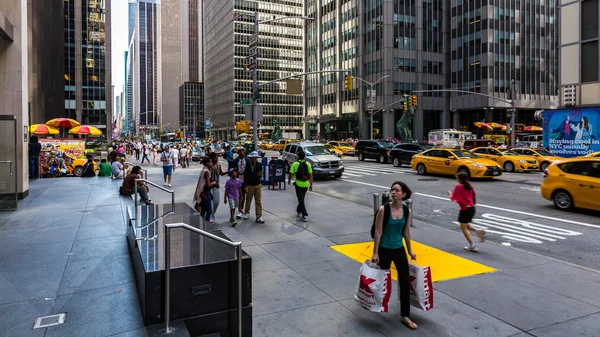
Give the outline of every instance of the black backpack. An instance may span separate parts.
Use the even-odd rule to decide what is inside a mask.
[[[382,226],[382,233],[384,232],[387,225],[389,221],[389,219],[391,215],[391,207],[389,202],[388,202],[384,204],[383,203],[384,209],[384,214]],[[408,215],[409,211],[408,207],[404,204],[402,204],[403,212],[403,217],[405,220],[405,225],[407,225],[406,222]],[[371,230],[371,238],[374,238],[375,232],[376,222],[376,218],[377,214],[375,214]]]
[[[304,160],[300,160],[298,161],[299,165],[298,168],[295,174],[296,180],[301,181],[305,181],[309,180],[309,176],[308,165]]]

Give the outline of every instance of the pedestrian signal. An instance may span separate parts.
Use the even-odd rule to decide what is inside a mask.
[[[345,79],[345,90],[352,90],[353,88],[353,77],[351,76],[346,76]]]

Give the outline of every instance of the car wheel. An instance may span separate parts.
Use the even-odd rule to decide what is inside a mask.
[[[381,154],[378,158],[378,162],[382,163],[386,163],[387,159],[386,160],[386,156],[382,155]]]
[[[505,162],[504,166],[504,170],[507,172],[514,172],[515,168],[514,164],[512,162],[508,161],[509,162]]]
[[[569,210],[573,208],[573,200],[570,194],[567,192],[563,190],[559,190],[554,193],[553,199],[555,206],[559,209],[564,211]]]
[[[542,172],[546,170],[550,164],[548,162],[544,162],[540,165],[540,169]]]
[[[342,174],[337,174],[333,176],[336,178],[341,178],[342,176]]]
[[[461,169],[460,167],[457,173],[462,173],[466,174],[468,179],[470,179],[470,173],[469,169],[465,167],[461,167]]]
[[[424,164],[418,164],[416,168],[419,175],[423,175],[427,173],[427,172],[426,168]]]
[[[78,166],[74,168],[73,173],[76,176],[80,177],[82,176],[84,172],[84,168],[82,166]]]
[[[358,156],[358,160],[360,161],[364,161],[365,159],[363,154],[361,153],[359,153]]]
[[[393,166],[396,167],[401,167],[402,163],[401,165],[401,162],[399,158],[394,158],[393,161]]]

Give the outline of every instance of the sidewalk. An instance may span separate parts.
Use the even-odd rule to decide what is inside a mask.
[[[486,242],[478,255],[462,251],[464,237],[457,231],[450,231],[416,221],[412,240],[496,268],[498,272],[435,283],[435,309],[426,313],[413,308],[411,317],[419,326],[418,331],[410,331],[400,323],[398,300],[395,292],[389,314],[371,313],[357,305],[353,299],[360,263],[330,249],[331,245],[369,241],[372,209],[320,194],[318,180],[314,192],[307,195],[309,222],[296,222],[294,190],[263,190],[264,224],[255,224],[253,209],[250,219],[233,228],[228,224],[228,209],[222,202],[217,213],[217,226],[233,240],[241,240],[245,251],[253,257],[253,336],[596,336],[600,335],[600,304],[595,299],[600,290],[598,273],[508,247]],[[18,212],[0,214],[0,328],[0,336],[148,336],[141,319],[140,308],[124,236],[125,230],[122,200],[117,193],[118,181],[98,177],[46,179],[31,182],[30,197],[20,202]],[[199,168],[178,169],[173,180],[177,201],[191,202]],[[37,331],[31,328],[36,316],[67,312],[66,323]],[[161,182],[160,167],[148,166],[151,181]],[[169,196],[152,189],[151,198],[158,202],[170,202]]]

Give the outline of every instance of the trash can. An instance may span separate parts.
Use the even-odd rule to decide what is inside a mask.
[[[272,159],[269,163],[269,190],[272,186],[274,190],[277,184],[281,190],[281,184],[286,190],[286,182],[285,184],[286,176],[286,165],[284,160],[280,159]]]

